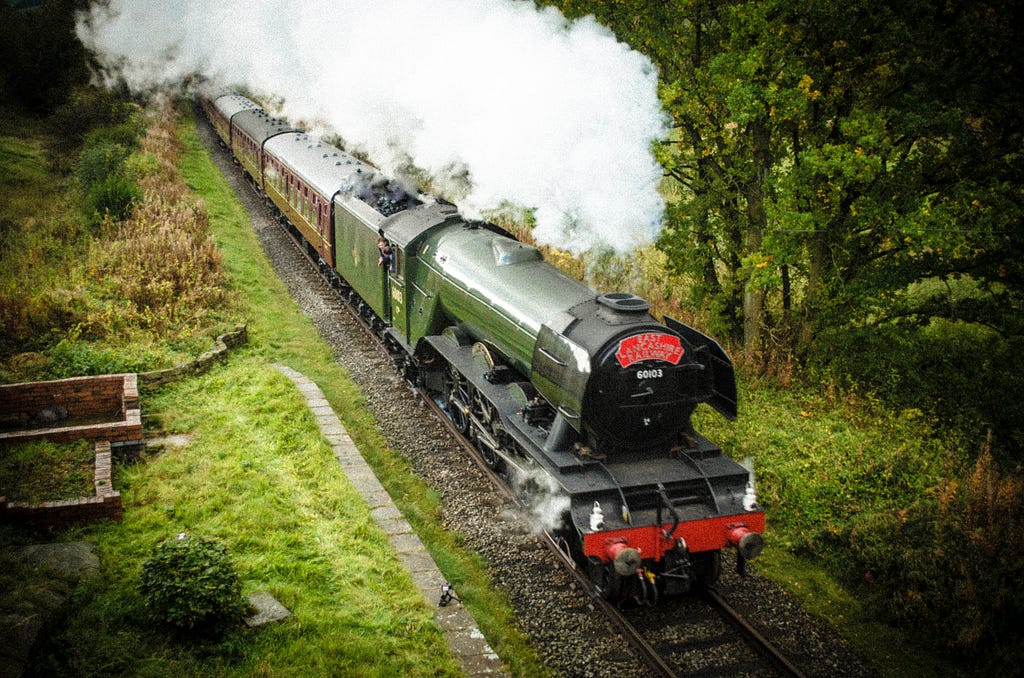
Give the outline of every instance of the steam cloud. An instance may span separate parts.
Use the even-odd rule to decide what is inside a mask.
[[[544,531],[554,531],[563,527],[565,513],[571,508],[571,500],[559,487],[552,476],[541,469],[537,468],[532,470],[518,470],[511,475],[512,486],[517,495],[522,496],[530,495],[528,507],[531,531],[538,534]],[[529,492],[525,492],[523,488],[529,488]]]
[[[590,18],[570,22],[554,8],[538,9],[531,0],[401,0],[308,2],[219,0],[111,0],[79,16],[78,35],[98,56],[108,78],[121,77],[136,91],[177,86],[196,73],[220,87],[242,83],[252,90],[284,98],[284,114],[293,120],[321,120],[393,176],[412,164],[428,173],[440,189],[451,188],[464,215],[472,217],[505,204],[535,210],[537,240],[576,252],[609,246],[621,252],[651,240],[659,231],[664,205],[657,189],[662,173],[651,153],[651,142],[666,134],[666,121],[656,95],[657,72],[649,60],[616,40],[613,34]]]

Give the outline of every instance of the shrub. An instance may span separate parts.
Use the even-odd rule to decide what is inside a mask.
[[[142,197],[139,190],[133,181],[123,176],[114,174],[107,177],[93,186],[86,195],[83,210],[90,227],[96,227],[104,218],[109,217],[117,221],[123,221],[129,215],[132,205]]]
[[[24,285],[16,288],[0,289],[0,355],[16,354],[28,351],[42,350],[59,336],[64,336],[77,324],[83,301],[77,293],[67,293],[46,289],[40,290],[34,286]]]
[[[197,324],[206,308],[215,308],[224,301],[222,257],[208,233],[208,217],[202,205],[190,200],[173,201],[152,192],[137,204],[130,218],[94,248],[89,258],[92,276],[113,293],[130,303],[123,309],[122,318],[135,326],[167,332]]]
[[[95,186],[105,181],[112,176],[125,174],[125,163],[131,152],[129,148],[119,144],[109,143],[102,143],[93,145],[87,144],[80,154],[76,163],[75,172],[80,186],[84,194],[88,195]]]
[[[933,319],[922,325],[899,322],[841,329],[818,335],[810,357],[811,377],[836,384],[841,388],[874,394],[892,408],[917,408],[943,422],[948,434],[956,436],[976,436],[990,427],[994,436],[994,454],[999,461],[1016,463],[1024,446],[1024,402],[1017,398],[1006,398],[1004,394],[1021,392],[1024,369],[1024,344],[1017,333],[1000,333],[981,323]]]
[[[91,131],[104,127],[116,127],[127,124],[142,128],[142,111],[136,104],[126,101],[123,94],[92,86],[86,86],[73,89],[66,101],[54,111],[48,123],[53,132],[49,147],[49,160],[54,169],[65,171],[72,169],[77,156],[77,151]],[[116,134],[116,143],[125,138],[124,134]]]
[[[152,557],[143,564],[140,588],[146,606],[155,621],[179,631],[220,635],[242,620],[249,608],[241,594],[241,583],[224,546],[212,540],[183,533],[160,543]]]
[[[95,375],[145,371],[154,367],[158,362],[158,357],[151,355],[135,355],[126,350],[103,346],[96,342],[84,339],[81,325],[74,328],[54,346],[44,351],[48,364],[47,370],[51,379],[67,378],[86,375]]]
[[[123,115],[123,121],[102,126],[88,132],[85,136],[83,142],[83,148],[100,145],[115,145],[126,149],[133,150],[137,148],[141,137],[146,131],[144,112],[131,105],[125,105],[124,110],[128,112]]]
[[[85,136],[82,147],[75,162],[75,174],[83,194],[88,194],[93,187],[114,175],[133,177],[126,162],[139,145],[139,137],[143,130],[141,116],[134,116],[127,121],[119,124],[101,127],[91,131]]]
[[[966,477],[947,479],[918,504],[889,515],[877,514],[835,538],[837,545],[844,541],[850,545],[850,567],[859,569],[879,605],[896,624],[915,629],[938,647],[966,658],[994,656],[1018,666],[1024,655],[1017,630],[1024,619],[1024,567],[1024,538],[1020,529],[1024,515],[1024,483],[1018,475],[999,473],[987,448]]]

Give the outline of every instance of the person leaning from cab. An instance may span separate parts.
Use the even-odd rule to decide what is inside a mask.
[[[377,242],[377,246],[380,253],[380,257],[378,263],[378,267],[383,267],[391,272],[395,272],[395,263],[394,252],[389,242],[384,236],[381,231]]]

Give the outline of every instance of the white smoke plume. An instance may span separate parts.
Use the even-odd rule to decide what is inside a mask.
[[[531,469],[517,469],[512,472],[511,482],[514,492],[521,497],[530,497],[526,507],[529,512],[531,532],[538,534],[547,531],[555,531],[564,527],[564,516],[571,506],[571,500],[557,484],[552,476],[539,468]]]
[[[662,172],[651,154],[651,143],[666,134],[666,120],[657,98],[657,72],[651,63],[590,17],[570,22],[554,8],[538,9],[531,0],[409,0],[344,1],[110,0],[79,16],[78,35],[97,54],[109,77],[122,77],[136,91],[176,86],[197,73],[220,87],[242,84],[254,91],[284,98],[284,114],[293,120],[321,120],[391,175],[411,162],[434,178],[438,185],[469,180],[457,202],[469,218],[506,204],[535,211],[537,240],[576,252],[609,246],[623,253],[652,239],[659,231],[664,205],[657,191]]]

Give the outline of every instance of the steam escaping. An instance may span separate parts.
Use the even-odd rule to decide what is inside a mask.
[[[754,460],[752,456],[745,456],[740,463],[748,472],[748,484],[751,488],[756,489],[755,480]]]
[[[530,528],[536,535],[546,531],[555,531],[564,527],[564,516],[571,506],[570,499],[550,475],[538,468],[532,470],[517,468],[513,472],[511,478],[512,487],[517,496],[530,498],[527,504],[530,516]]]
[[[237,84],[284,99],[283,114],[294,120],[321,120],[392,176],[413,166],[430,176],[434,190],[456,201],[470,219],[507,205],[534,212],[537,241],[577,252],[608,246],[622,253],[650,241],[659,231],[664,205],[657,191],[662,173],[651,152],[652,142],[666,135],[666,121],[657,97],[657,72],[649,60],[624,44],[590,17],[570,22],[556,8],[539,9],[529,0],[402,0],[309,2],[218,0],[112,0],[79,15],[78,36],[98,57],[108,79],[123,78],[134,91],[179,86],[197,74],[219,88]]]

